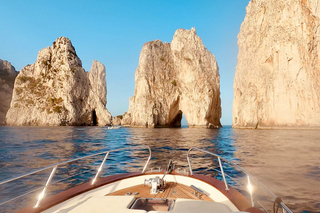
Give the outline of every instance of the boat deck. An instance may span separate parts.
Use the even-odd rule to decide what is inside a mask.
[[[190,199],[199,200],[210,201],[214,201],[206,195],[204,193],[203,195],[198,197],[194,194],[195,190],[189,186],[188,186],[174,182],[167,182],[164,189],[164,192],[156,194],[150,194],[150,187],[143,184],[130,187],[123,189],[107,194],[107,196],[124,195],[135,195],[136,198],[144,197],[151,198],[163,198],[176,200],[177,198]]]

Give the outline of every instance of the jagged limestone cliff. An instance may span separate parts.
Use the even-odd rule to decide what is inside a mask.
[[[207,127],[220,127],[221,110],[220,101],[220,80],[218,68],[215,57],[204,46],[201,39],[197,36],[194,27],[190,30],[180,29],[176,31],[171,44],[167,43],[163,43],[159,40],[152,41],[145,44],[141,51],[139,62],[135,75],[135,89],[134,96],[129,99],[129,109],[122,119],[122,125],[126,126],[145,127],[154,127],[169,126],[174,127],[181,126],[182,113],[184,114],[189,126],[192,127],[200,126]]]
[[[111,115],[106,108],[106,88],[105,69],[104,65],[97,61],[93,61],[90,72],[86,72],[82,67],[81,61],[78,57],[69,39],[64,37],[60,37],[53,43],[52,47],[45,48],[39,51],[36,62],[32,65],[28,65],[21,70],[15,81],[13,96],[10,108],[6,116],[6,123],[9,125],[48,125],[52,126],[63,125],[106,125],[111,123]]]
[[[10,106],[11,101],[12,97],[14,81],[18,73],[12,65],[8,61],[4,61],[0,59],[0,125],[4,124],[6,114]]]
[[[239,52],[234,84],[233,127],[242,128],[287,127],[320,127],[320,64],[320,2],[316,0],[253,0],[248,5],[245,19],[241,26],[240,32],[238,38]]]

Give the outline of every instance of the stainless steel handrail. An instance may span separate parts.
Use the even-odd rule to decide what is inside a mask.
[[[52,172],[51,172],[49,177],[41,193],[39,194],[37,202],[35,206],[33,207],[35,208],[39,207],[40,203],[43,198],[45,194],[45,192],[47,189],[47,188],[49,185],[54,175],[57,168],[57,166],[55,166],[54,168],[53,166]]]
[[[94,181],[92,181],[92,185],[95,182],[102,169],[103,166],[110,152],[116,152],[126,150],[128,149],[133,150],[145,148],[149,150],[149,155],[147,160],[143,168],[142,173],[144,173],[148,165],[151,158],[151,150],[149,146],[145,145],[140,145],[138,146],[126,147],[118,149],[113,150],[105,151],[98,153],[70,160],[55,164],[26,174],[10,179],[0,182],[0,185],[2,185],[34,174],[50,169],[52,169],[52,171],[42,191],[39,195],[37,202],[34,208],[38,207],[41,201],[41,200],[44,196],[45,192],[53,177],[55,172],[59,166],[69,163],[96,156],[104,154],[106,154],[94,178]],[[2,205],[8,202],[5,202],[0,205]]]
[[[225,175],[223,170],[223,166],[221,162],[221,159],[226,162],[234,166],[242,172],[247,175],[248,180],[250,183],[250,179],[254,180],[257,184],[261,186],[275,199],[278,197],[272,192],[263,184],[259,181],[252,175],[244,169],[242,168],[238,165],[214,153],[210,152],[206,150],[195,147],[191,147],[188,151],[187,153],[187,157],[188,165],[189,165],[190,175],[193,175],[193,173],[191,165],[190,156],[189,158],[190,153],[192,150],[196,150],[210,155],[214,156],[218,159],[219,163],[220,171],[222,175],[224,183],[226,186],[226,190],[228,190],[227,185],[228,185],[226,179],[225,180]],[[281,202],[281,205],[284,210],[288,213],[292,213],[292,211],[284,204],[286,203]],[[253,201],[252,192],[251,194],[249,191],[252,204],[253,206]]]
[[[92,181],[91,185],[93,185],[96,181],[98,177],[98,176],[102,170],[104,164],[106,160],[107,159],[110,152],[107,152],[98,170],[93,180]]]

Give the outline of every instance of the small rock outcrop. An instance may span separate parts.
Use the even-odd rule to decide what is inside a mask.
[[[248,5],[245,19],[241,26],[240,32],[238,36],[239,53],[234,82],[233,127],[240,128],[291,127],[320,127],[320,121],[320,8],[320,2],[316,0],[253,0]]]
[[[13,91],[14,81],[18,73],[15,69],[11,64],[10,62],[6,61],[4,61],[0,59],[0,108],[0,125],[4,124],[6,114],[10,106]]]
[[[208,127],[208,126],[221,127],[220,120],[221,116],[220,95],[220,80],[218,67],[215,57],[205,48],[200,37],[198,37],[194,28],[190,30],[178,29],[175,33],[171,44],[167,43],[163,43],[159,40],[152,41],[144,44],[141,52],[138,66],[135,75],[135,89],[134,96],[130,98],[128,112],[124,114],[122,121],[122,125],[126,126],[143,127],[177,127],[181,126],[182,112],[188,123],[189,127],[195,127],[199,126]]]
[[[121,125],[121,123],[123,116],[121,115],[120,115],[113,117],[112,122],[112,123],[114,126]]]
[[[9,125],[39,125],[43,126],[74,125],[98,125],[102,126],[111,124],[111,115],[106,108],[106,73],[104,65],[97,61],[93,61],[91,69],[88,73],[82,67],[82,62],[78,57],[74,48],[70,40],[64,37],[60,37],[53,43],[52,47],[45,48],[39,51],[37,59],[34,64],[25,66],[20,72],[15,81],[13,95],[10,108],[7,113],[5,122]]]

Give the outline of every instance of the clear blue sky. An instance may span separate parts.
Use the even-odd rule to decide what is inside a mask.
[[[215,55],[220,69],[220,86],[222,105],[222,116],[221,121],[223,125],[230,125],[232,121],[233,81],[238,52],[237,37],[242,22],[245,16],[245,9],[248,4],[249,0],[195,0],[191,1],[183,0],[115,0],[93,1],[69,0],[50,1],[0,0],[1,9],[0,18],[1,22],[0,39],[0,58],[11,62],[18,70],[22,69],[25,65],[34,63],[39,50],[51,45],[60,36],[68,37],[72,42],[78,55],[82,61],[84,69],[89,71],[93,60],[97,60],[105,65],[107,74],[107,107],[114,117],[127,111],[130,97],[134,94],[134,76],[142,46],[146,42],[157,39],[171,43],[174,32],[180,28],[189,29],[195,27],[204,44],[210,52]]]

